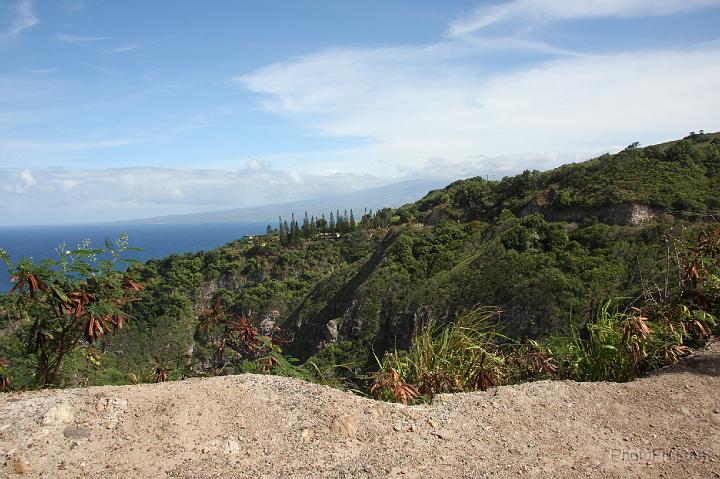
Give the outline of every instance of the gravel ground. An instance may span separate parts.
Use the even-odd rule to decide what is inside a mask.
[[[428,478],[469,477],[679,477],[720,477],[720,342],[715,341],[680,364],[628,384],[544,381],[500,388],[485,392],[439,396],[429,405],[409,407],[372,401],[330,388],[287,378],[251,375],[196,379],[163,384],[24,392],[0,395],[0,463],[0,475],[54,478],[96,477],[189,478],[230,477],[246,478],[379,477]]]

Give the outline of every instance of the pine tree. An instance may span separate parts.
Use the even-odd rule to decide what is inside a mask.
[[[310,222],[307,211],[305,211],[302,227],[302,237],[306,239],[310,238],[311,234],[310,227]]]
[[[351,231],[354,231],[356,228],[356,223],[352,209],[350,209],[349,223],[349,227]]]
[[[283,244],[288,244],[290,241],[289,234],[290,236],[290,229],[286,219],[283,222],[284,237],[284,241]]]
[[[328,223],[325,217],[324,212],[321,216],[321,218],[317,219],[316,224],[316,228],[320,231],[318,232],[326,233],[327,229]]]
[[[330,213],[329,228],[330,232],[334,232],[336,227],[335,217],[334,216],[332,212]]]
[[[291,244],[295,245],[300,244],[301,240],[301,231],[297,220],[295,219],[293,214],[291,225],[290,239]]]
[[[290,228],[288,237],[289,239],[289,243],[295,245],[298,239],[296,235],[296,220],[294,214],[295,213],[291,213],[291,217]]]
[[[279,218],[279,232],[280,244],[282,244],[283,245],[287,243],[287,221],[283,222],[282,218],[280,216]]]

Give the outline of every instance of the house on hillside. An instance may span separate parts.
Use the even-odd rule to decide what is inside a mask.
[[[322,233],[317,233],[316,236],[318,238],[329,239],[333,239],[340,238],[340,233],[334,232],[320,232]]]

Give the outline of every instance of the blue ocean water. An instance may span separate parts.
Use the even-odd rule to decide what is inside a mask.
[[[74,249],[78,244],[87,239],[91,241],[91,246],[102,247],[106,239],[115,240],[123,233],[127,233],[130,247],[143,248],[143,252],[129,252],[124,256],[142,261],[154,258],[160,258],[177,253],[194,252],[213,249],[240,238],[244,235],[264,233],[268,223],[213,223],[209,224],[153,224],[109,225],[102,224],[88,225],[30,226],[0,227],[0,247],[8,252],[14,263],[21,257],[30,257],[37,261],[49,258],[57,258],[57,248],[62,242],[66,243],[68,249]],[[6,267],[0,261],[0,292],[7,292],[11,285]]]

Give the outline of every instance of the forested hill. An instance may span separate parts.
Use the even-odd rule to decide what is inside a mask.
[[[588,216],[594,212],[607,215],[605,208],[626,204],[641,204],[656,211],[690,216],[720,211],[720,164],[717,157],[720,144],[720,133],[698,134],[692,133],[685,139],[642,148],[634,144],[615,155],[607,154],[585,162],[565,165],[546,172],[530,171],[498,181],[487,181],[480,177],[455,182],[445,188],[431,192],[419,201],[399,209],[403,219],[416,218],[422,221],[436,222],[444,218],[467,220],[472,219],[493,220],[505,207],[517,215],[540,211],[557,216]]]
[[[167,369],[173,377],[255,370],[260,366],[231,352],[218,325],[208,321],[208,310],[246,315],[266,329],[279,325],[289,343],[282,342],[283,352],[311,364],[305,372],[358,378],[375,368],[384,351],[407,348],[413,331],[424,324],[449,322],[471,307],[492,306],[500,307],[499,325],[509,338],[547,338],[587,322],[608,299],[625,306],[667,285],[680,266],[667,258],[672,246],[696,235],[693,229],[720,209],[720,134],[693,134],[682,140],[643,148],[632,145],[622,152],[544,172],[528,172],[494,182],[476,178],[459,181],[400,208],[357,214],[335,211],[322,218],[284,221],[263,236],[241,239],[211,251],[169,257],[131,268],[136,280],[146,286],[133,306],[129,333],[102,339],[103,368],[92,367],[80,356],[64,363],[62,384],[127,382],[153,368]],[[3,338],[1,357],[18,357],[22,344],[18,339]],[[14,381],[21,386],[23,374],[31,375],[30,362],[15,361]],[[271,362],[267,367],[295,372],[299,369]]]

